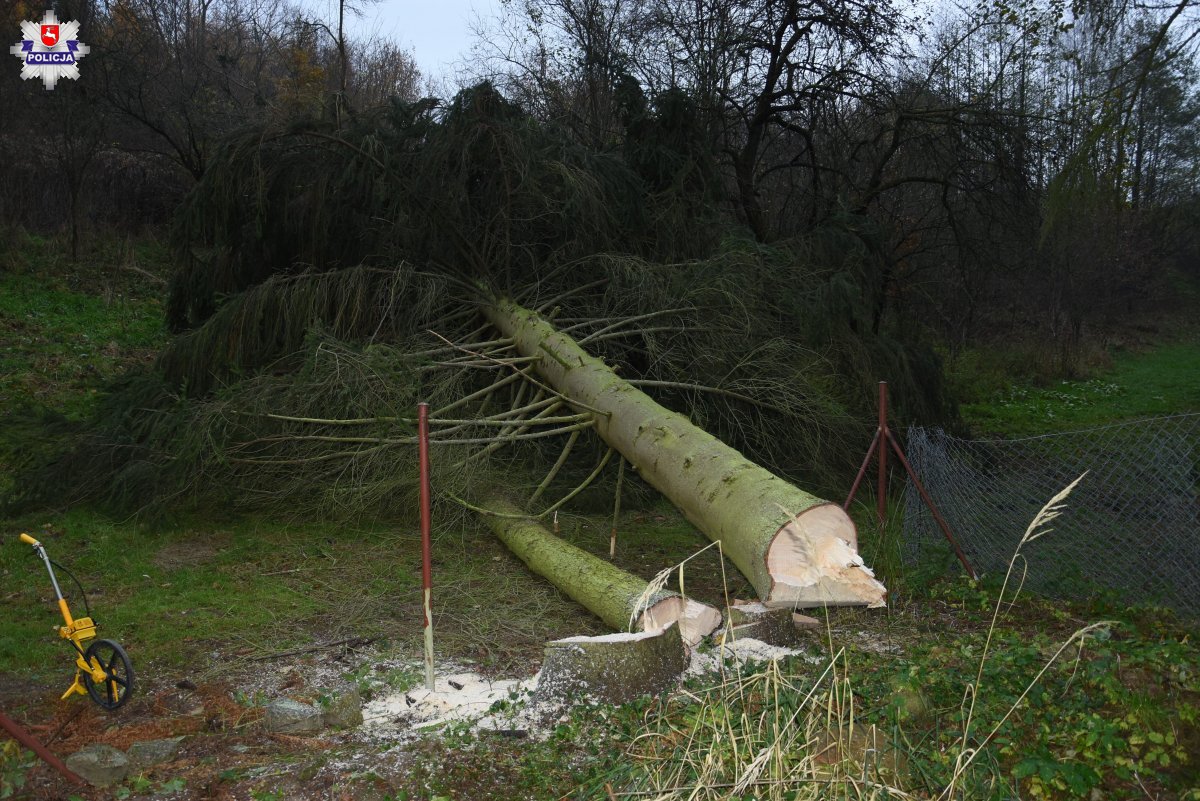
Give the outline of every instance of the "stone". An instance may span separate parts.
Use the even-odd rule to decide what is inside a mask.
[[[352,728],[363,724],[362,701],[361,696],[355,688],[334,697],[328,704],[323,712],[323,721],[325,726],[343,728]]]
[[[264,718],[264,726],[267,732],[301,736],[318,734],[322,727],[322,715],[320,710],[310,705],[285,698],[273,701],[266,708]]]
[[[813,617],[801,614],[797,612],[792,615],[793,622],[797,630],[804,631],[819,631],[825,629],[825,624],[821,621]]]
[[[86,747],[68,757],[65,761],[68,768],[89,783],[97,787],[108,787],[122,782],[130,772],[130,763],[125,753],[111,746],[102,744],[93,744]]]
[[[173,737],[162,739],[133,742],[126,753],[133,769],[139,771],[149,767],[172,761],[184,737]]]

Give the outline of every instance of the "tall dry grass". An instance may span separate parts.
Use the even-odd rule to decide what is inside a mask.
[[[917,773],[916,762],[930,763],[919,749],[933,747],[897,728],[888,732],[862,722],[846,648],[837,644],[827,617],[827,654],[815,670],[803,670],[801,660],[746,663],[727,661],[701,686],[688,686],[650,711],[605,790],[610,798],[662,801],[715,801],[719,799],[754,799],[758,801],[875,801],[882,799],[936,798],[940,801],[988,797],[1010,785],[991,750],[998,735],[1045,675],[1063,657],[1109,623],[1100,621],[1078,629],[1058,647],[1003,714],[984,721],[979,705],[994,634],[1022,590],[1027,567],[1024,546],[1053,531],[1050,524],[1064,512],[1067,498],[1082,476],[1051,499],[1034,518],[1016,546],[992,612],[974,680],[964,687],[961,709],[962,728],[948,774],[939,778]],[[669,569],[656,576],[656,584],[666,585]],[[724,637],[735,636],[727,627]]]

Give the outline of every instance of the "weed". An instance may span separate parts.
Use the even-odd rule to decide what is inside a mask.
[[[374,667],[369,663],[365,663],[357,668],[344,674],[344,678],[352,684],[353,684],[364,702],[371,701],[375,694],[374,685],[371,680],[371,675]]]
[[[250,694],[248,694],[239,689],[235,689],[232,693],[233,700],[239,705],[250,708],[259,708],[264,707],[270,702],[267,696],[262,690],[257,690]]]
[[[397,692],[405,692],[421,684],[423,680],[423,672],[415,667],[406,666],[392,669],[383,674],[382,681],[387,687]]]
[[[5,740],[0,745],[0,799],[7,799],[21,791],[25,784],[26,774],[36,761],[32,752],[24,751],[14,740]]]
[[[182,778],[176,777],[162,783],[159,787],[159,792],[164,793],[169,793],[180,792],[186,788],[187,784],[186,780]]]
[[[130,798],[134,794],[143,794],[148,792],[154,787],[154,783],[150,779],[143,775],[139,774],[127,780],[127,786],[119,788],[114,792],[114,797],[120,801]]]

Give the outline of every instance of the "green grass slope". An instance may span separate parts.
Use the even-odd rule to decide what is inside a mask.
[[[1200,411],[1200,341],[1181,341],[1137,351],[1123,351],[1113,356],[1111,367],[1083,380],[1063,380],[1049,386],[1040,387],[1027,384],[1017,384],[993,391],[988,397],[961,405],[962,416],[974,432],[986,435],[1024,436],[1099,425],[1121,420]]]

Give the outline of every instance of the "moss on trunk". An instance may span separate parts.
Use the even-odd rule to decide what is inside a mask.
[[[635,608],[648,587],[648,582],[559,538],[532,519],[518,517],[523,514],[519,507],[504,499],[492,498],[482,507],[498,514],[484,516],[493,531],[506,546],[534,572],[546,578],[561,591],[582,605],[617,631],[628,631],[632,618],[635,630],[659,631],[678,621],[685,640],[692,645],[719,625],[721,616],[715,609],[691,600],[686,601],[673,592],[662,590],[650,595],[639,610]]]

